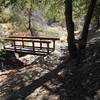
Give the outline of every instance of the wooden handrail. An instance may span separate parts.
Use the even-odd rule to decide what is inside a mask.
[[[24,36],[18,37],[11,36],[7,38],[17,38],[30,39],[38,39],[51,40],[61,40],[58,38],[53,38],[49,37],[51,38],[47,37],[39,37],[33,36],[35,37],[31,36],[23,37]]]
[[[24,40],[18,39],[7,38],[3,40],[8,41],[17,41],[30,42],[37,42],[41,43],[39,42],[44,43],[52,43],[49,41],[45,41],[41,40],[43,41],[35,40],[29,40],[25,39],[27,40],[23,39]]]
[[[42,46],[42,44],[46,44],[45,50],[46,49],[46,51],[49,54],[50,47],[49,47],[50,45],[49,45],[51,43],[51,41],[46,41],[46,40],[34,40],[34,39],[32,39],[31,40],[29,39],[29,40],[27,39],[6,38],[6,39],[4,39],[5,41],[10,41],[11,42],[11,47],[8,47],[7,48],[6,47],[4,48],[5,50],[13,50],[14,49],[15,52],[17,52],[18,50],[20,50],[20,52],[26,51],[25,49],[27,49],[27,46],[24,44],[25,42],[29,42],[32,43],[32,46],[30,46],[31,48],[30,50],[26,50],[30,52],[30,51],[34,53],[36,53],[36,52],[44,52],[45,53],[45,51],[43,51],[44,50],[44,47]],[[37,46],[35,46],[35,43],[39,43],[41,45],[38,47],[40,50],[37,51],[35,49],[37,49]],[[21,42],[21,45],[20,44],[16,44],[17,42]],[[19,45],[21,49],[19,49]],[[32,51],[31,50],[32,49]],[[13,47],[13,48],[12,48]],[[12,48],[12,49],[11,48]],[[42,48],[43,48],[43,49]],[[23,49],[24,49],[24,50]],[[42,50],[42,51],[41,51]]]

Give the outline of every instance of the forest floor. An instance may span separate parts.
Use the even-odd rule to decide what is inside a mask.
[[[0,52],[0,64],[3,68],[3,70],[0,70],[0,100],[100,100],[100,31],[99,29],[91,32],[89,37],[85,56],[81,63],[77,65],[74,59],[70,59],[68,53],[67,49],[65,46],[65,50],[61,48],[57,49],[56,51],[49,55],[44,56],[28,55],[27,55],[23,57],[16,58],[13,54],[9,53],[5,53]],[[77,71],[75,70],[78,69]]]

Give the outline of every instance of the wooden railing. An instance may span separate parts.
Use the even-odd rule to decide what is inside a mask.
[[[45,53],[49,54],[50,52],[55,50],[55,41],[59,40],[59,38],[54,38],[40,37],[9,37],[4,40],[10,42],[10,46],[5,46],[4,49],[7,50],[17,52],[25,52],[35,54],[41,54],[39,53],[44,54]],[[52,43],[52,45],[50,48],[50,44]],[[29,44],[30,42],[31,46]],[[38,44],[38,45],[35,44],[39,43]]]
[[[32,36],[25,37],[21,36],[21,37],[16,36],[18,37],[11,36],[8,38],[20,39],[24,40],[25,39],[33,39],[31,40],[36,39],[41,41],[42,40],[47,40],[45,41],[51,40],[49,41],[53,42],[53,48],[55,51],[55,41],[60,40],[59,38],[54,38],[42,37],[35,37],[37,36],[32,37]]]

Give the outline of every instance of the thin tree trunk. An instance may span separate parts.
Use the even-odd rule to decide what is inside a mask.
[[[65,0],[65,16],[67,29],[68,35],[67,39],[68,43],[68,47],[69,51],[71,57],[75,57],[77,55],[76,51],[77,52],[76,48],[77,50],[75,43],[74,30],[74,23],[72,17],[72,0]]]
[[[32,8],[33,0],[31,0],[30,8],[28,12],[29,16],[28,15],[29,20],[28,24],[29,22],[29,25],[28,29],[29,29],[32,36],[33,36],[32,23]]]
[[[81,52],[85,50],[87,40],[88,36],[88,31],[89,27],[92,17],[93,11],[95,7],[97,0],[91,0],[91,3],[90,3],[88,11],[86,17],[83,29],[80,40],[80,50]]]
[[[30,7],[29,12],[29,17],[28,15],[29,21],[28,19],[29,23],[28,21],[29,25],[28,28],[30,31],[31,35],[33,35],[31,23],[31,19],[32,15],[31,13],[32,11]]]

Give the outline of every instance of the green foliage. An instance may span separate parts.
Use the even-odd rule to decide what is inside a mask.
[[[3,23],[8,22],[10,19],[12,15],[10,12],[10,7],[8,7],[8,6],[10,2],[10,0],[0,0],[0,22]]]
[[[73,5],[73,12],[74,18],[81,18],[79,19],[83,20],[87,12],[88,6],[89,6],[90,0],[78,0],[74,2]]]
[[[64,2],[66,0],[0,0],[0,22],[6,22],[10,20],[10,18],[13,23],[14,21],[14,24],[18,25],[22,25],[24,28],[27,27],[28,19],[27,20],[28,16],[28,13],[27,16],[23,13],[26,11],[29,11],[30,9],[33,10],[37,10],[37,9],[42,11],[44,15],[47,20],[54,20],[58,22],[60,26],[61,25],[65,24],[65,20],[64,11],[65,7]],[[75,0],[73,3],[73,15],[75,20],[76,18],[81,20],[82,21],[83,21],[87,12],[87,9],[89,4],[91,0]],[[100,1],[98,0],[97,7],[96,5],[94,16],[99,16],[100,14]],[[11,12],[4,11],[6,10],[9,9],[10,11]]]
[[[8,9],[5,9],[4,11],[0,13],[0,22],[3,23],[8,22],[10,19],[12,15]]]
[[[46,2],[46,5],[44,9],[46,10],[44,10],[45,16],[49,19],[54,19],[55,17],[55,20],[60,21],[58,22],[64,21],[64,0],[48,0],[48,2]]]

